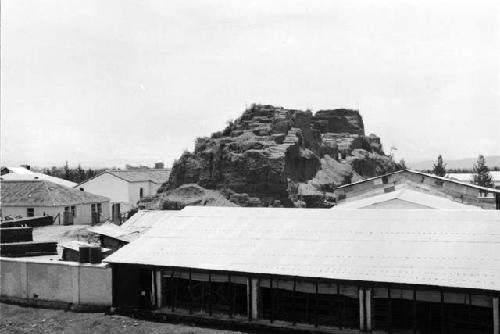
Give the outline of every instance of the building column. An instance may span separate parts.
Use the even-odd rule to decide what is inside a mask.
[[[492,303],[493,305],[493,333],[496,334],[500,334],[499,312],[499,301],[498,297],[493,297]]]
[[[155,275],[156,285],[155,284],[156,289],[155,294],[156,292],[156,299],[157,303],[156,307],[159,308],[163,307],[162,302],[162,270],[160,270],[160,269],[155,271]]]
[[[259,318],[259,280],[257,279],[252,278],[250,284],[251,293],[249,293],[251,296],[251,314],[252,320],[258,320]]]
[[[364,318],[365,314],[364,309],[365,303],[364,292],[364,288],[359,288],[358,290],[359,296],[358,301],[359,299],[359,327],[360,331],[364,331],[365,327],[365,323]]]
[[[366,289],[365,292],[365,310],[366,326],[365,330],[371,332],[373,327],[372,320],[372,294],[373,290],[371,289]]]

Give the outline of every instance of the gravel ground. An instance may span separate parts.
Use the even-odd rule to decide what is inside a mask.
[[[59,310],[25,307],[0,303],[0,333],[12,333],[16,334],[25,333],[33,334],[46,333],[75,333],[79,334],[88,333],[102,334],[107,333],[128,333],[151,334],[161,333],[184,334],[234,334],[238,332],[201,328],[180,324],[159,323],[133,319],[128,317],[115,315],[106,315],[102,313],[76,313]]]

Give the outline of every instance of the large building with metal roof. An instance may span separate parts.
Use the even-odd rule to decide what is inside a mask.
[[[157,216],[158,221],[142,236],[119,250],[106,259],[113,267],[113,304],[120,310],[142,310],[161,318],[172,315],[218,321],[233,321],[250,326],[263,325],[324,331],[345,330],[392,332],[499,333],[498,297],[500,293],[500,213],[492,210],[347,210],[257,208],[188,207],[174,215]]]

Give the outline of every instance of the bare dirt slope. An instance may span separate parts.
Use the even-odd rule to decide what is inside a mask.
[[[28,333],[32,334],[47,333],[68,333],[83,334],[92,333],[96,334],[113,333],[123,333],[152,334],[161,333],[184,334],[199,334],[203,333],[212,334],[234,334],[238,332],[193,327],[181,324],[172,324],[151,322],[133,319],[128,317],[113,315],[105,315],[101,313],[76,313],[59,310],[23,307],[15,305],[11,305],[0,303],[0,333]]]

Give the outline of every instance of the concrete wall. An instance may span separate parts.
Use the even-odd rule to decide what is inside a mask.
[[[63,213],[66,206],[54,207],[33,207],[29,206],[25,207],[10,207],[2,206],[2,216],[9,216],[14,217],[18,216],[27,217],[27,208],[34,208],[34,216],[38,216],[49,215],[55,217],[60,213],[60,220],[62,225],[63,219]],[[76,206],[76,216],[73,221],[74,224],[78,224],[91,225],[91,204],[81,204]],[[101,203],[102,207],[102,211],[101,222],[105,222],[106,218],[110,217],[110,206],[109,202]],[[55,220],[55,224],[59,224],[59,219]]]
[[[30,304],[35,304],[39,301],[85,306],[111,306],[112,300],[112,274],[111,269],[107,264],[92,265],[58,261],[54,262],[43,260],[0,258],[0,299],[21,301]]]
[[[143,188],[143,196],[151,196],[156,194],[156,192],[161,185],[162,184],[156,184],[150,181],[145,181],[143,182],[133,182],[129,183],[129,202],[132,208],[133,207],[137,207],[137,203],[140,199],[140,188]]]

